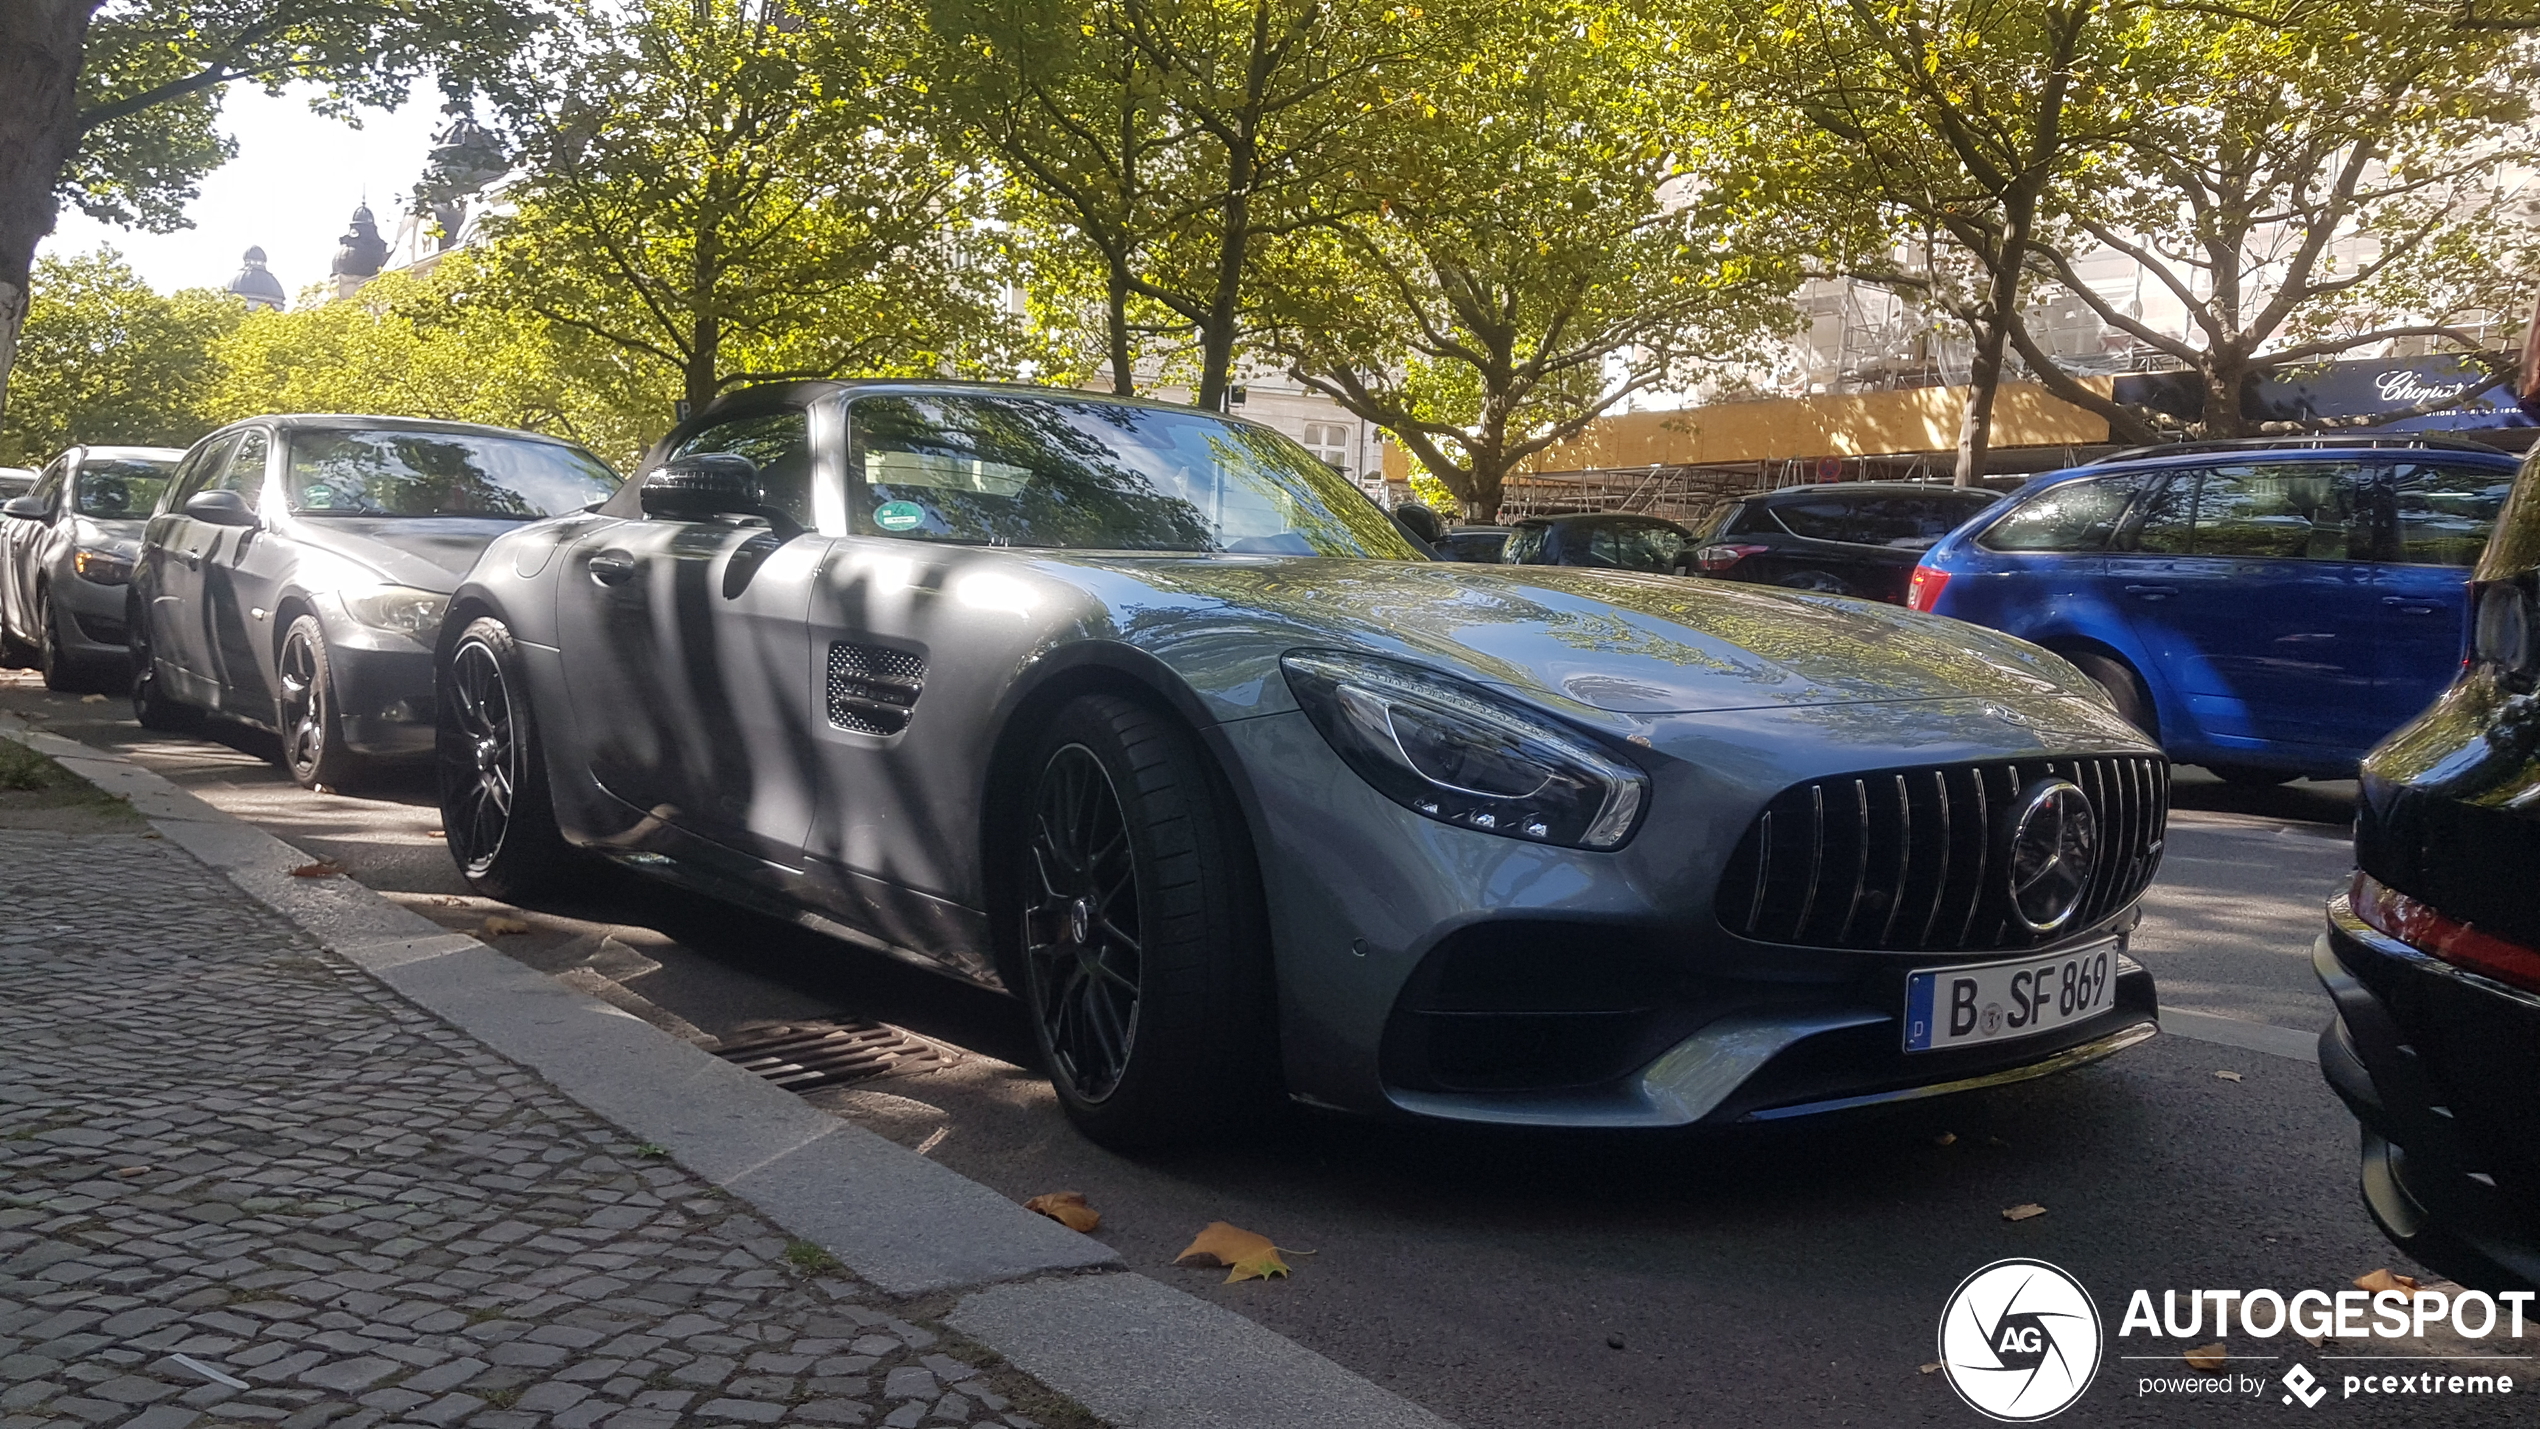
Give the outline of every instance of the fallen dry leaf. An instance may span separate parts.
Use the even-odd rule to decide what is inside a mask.
[[[135,1165],[117,1169],[114,1174],[119,1177],[127,1178],[145,1174],[153,1168],[147,1165]]]
[[[84,704],[102,704],[107,702],[107,697],[102,694],[93,693],[82,696],[80,702]]]
[[[1080,1233],[1092,1233],[1101,1223],[1101,1215],[1088,1205],[1083,1193],[1074,1191],[1061,1191],[1033,1197],[1024,1203],[1026,1208],[1057,1221]]]
[[[2401,1274],[2395,1274],[2386,1268],[2380,1268],[2355,1279],[2352,1283],[2357,1289],[2374,1293],[2389,1290],[2403,1290],[2414,1294],[2420,1287],[2420,1283],[2413,1277]]]
[[[296,878],[320,878],[341,875],[345,871],[343,866],[331,860],[322,860],[292,868],[289,875]]]
[[[1944,1132],[1935,1138],[1934,1144],[1945,1147],[1954,1144],[1957,1138],[1953,1132]]]
[[[1924,1363],[1919,1368],[1919,1373],[1927,1375],[1937,1372],[1944,1366],[1939,1362]]]
[[[525,921],[499,915],[487,916],[481,923],[477,931],[477,936],[484,937],[527,934],[534,931],[533,927]]]
[[[2218,1372],[2224,1367],[2228,1358],[2225,1342],[2216,1342],[2212,1344],[2191,1349],[2185,1352],[2184,1359],[2189,1366],[2203,1372]]]
[[[2006,1148],[2011,1144],[1997,1135],[1987,1135],[1986,1144],[1993,1147]]]
[[[1219,1221],[1210,1223],[1174,1261],[1181,1265],[1230,1267],[1225,1284],[1253,1278],[1286,1277],[1291,1271],[1281,1258],[1279,1250],[1267,1237]]]
[[[2225,1070],[2217,1070],[2213,1075],[2217,1079],[2233,1082],[2240,1082],[2244,1080],[2243,1075],[2237,1071]]]
[[[432,830],[427,832],[427,838],[441,840],[446,840],[447,836],[446,831],[442,830]]]
[[[2024,1203],[2003,1210],[2000,1215],[2007,1221],[2018,1222],[2044,1215],[2047,1209],[2038,1203]]]

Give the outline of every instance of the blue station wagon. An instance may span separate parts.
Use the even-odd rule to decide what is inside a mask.
[[[2061,653],[2092,676],[2135,723],[2159,740],[2176,762],[2201,764],[2231,782],[2266,785],[2298,777],[2351,778],[2362,754],[2429,704],[2460,671],[2465,645],[2465,583],[2515,474],[2515,459],[2491,449],[2433,439],[2360,438],[2208,444],[2130,455],[2043,475],[1933,547],[1914,574],[1910,605],[2012,633]]]

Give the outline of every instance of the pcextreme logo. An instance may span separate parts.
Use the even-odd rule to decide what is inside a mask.
[[[2030,1423],[2052,1417],[2076,1402],[2088,1388],[2100,1365],[2103,1337],[2098,1311],[2086,1290],[2067,1271],[2043,1261],[2013,1258],[1992,1262],[1965,1278],[1944,1307],[1938,1338],[1939,1361],[1951,1386],[1971,1407],[1995,1420]]]

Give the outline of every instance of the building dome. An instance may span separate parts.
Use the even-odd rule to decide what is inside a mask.
[[[330,269],[331,274],[338,277],[366,278],[378,275],[390,251],[390,245],[378,232],[374,214],[365,203],[353,210],[348,231],[339,237],[339,245]]]
[[[246,300],[250,306],[260,306],[278,310],[285,308],[287,295],[278,279],[267,270],[265,251],[259,246],[251,246],[244,252],[242,269],[228,282],[226,290]]]

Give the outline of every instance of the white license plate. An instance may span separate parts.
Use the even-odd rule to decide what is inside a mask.
[[[1913,971],[1909,977],[1905,1017],[1905,1050],[1912,1053],[2037,1036],[2107,1010],[2113,997],[2118,944],[2110,940],[2040,959]]]

